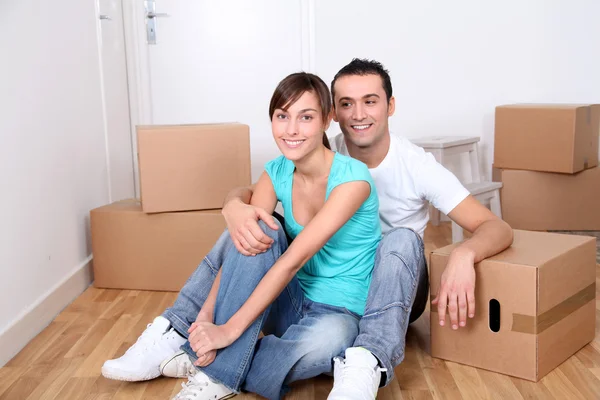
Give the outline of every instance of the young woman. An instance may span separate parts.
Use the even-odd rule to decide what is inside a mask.
[[[270,249],[255,256],[244,256],[231,245],[196,321],[191,327],[188,341],[183,349],[193,359],[197,369],[174,399],[226,399],[243,390],[253,392],[270,399],[279,399],[286,393],[288,383],[332,372],[332,359],[351,345],[358,333],[358,323],[365,306],[376,250],[381,236],[376,189],[365,164],[331,151],[324,133],[331,120],[332,103],[327,85],[317,76],[306,73],[296,73],[285,78],[277,87],[272,97],[269,110],[274,138],[283,155],[267,164],[254,189],[252,204],[272,213],[279,200],[284,208],[285,230],[294,239],[289,248],[283,229],[271,229],[261,222],[261,227],[274,241]],[[266,336],[259,339],[261,328]]]

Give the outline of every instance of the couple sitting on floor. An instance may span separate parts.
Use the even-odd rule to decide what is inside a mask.
[[[440,291],[432,303],[438,306],[439,324],[445,325],[447,309],[452,330],[464,326],[475,314],[475,263],[508,247],[512,240],[511,228],[476,201],[451,173],[435,161],[433,157],[401,137],[389,135],[388,119],[396,109],[389,74],[379,62],[355,59],[335,74],[330,90],[320,78],[310,73],[295,73],[282,80],[274,91],[269,107],[273,137],[283,155],[267,163],[255,186],[236,190],[229,195],[222,211],[229,227],[183,287],[174,305],[154,320],[122,358],[106,361],[101,370],[106,378],[130,381],[153,379],[160,375],[189,378],[175,399],[227,399],[242,391],[254,392],[269,399],[282,399],[292,382],[326,374],[334,375],[334,385],[328,399],[375,399],[379,387],[392,381],[394,368],[403,360],[407,327],[423,313],[428,297],[428,276],[422,238],[427,223],[429,202],[474,235],[453,250],[443,276]],[[339,123],[342,133],[333,139],[333,152],[324,133],[333,119]],[[284,226],[271,216],[280,201],[284,210]]]

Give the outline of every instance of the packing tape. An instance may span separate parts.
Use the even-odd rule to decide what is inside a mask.
[[[524,333],[538,334],[544,331],[596,298],[596,284],[593,283],[572,296],[566,299],[549,310],[538,316],[532,316],[520,314],[513,314],[513,318],[512,331]]]
[[[596,284],[593,283],[572,296],[566,299],[549,310],[538,316],[534,316],[514,313],[512,327],[511,331],[516,332],[534,334],[538,334],[549,328],[591,301],[595,300],[596,296]],[[437,313],[437,307],[432,307],[430,313]],[[433,300],[433,294],[430,299]]]

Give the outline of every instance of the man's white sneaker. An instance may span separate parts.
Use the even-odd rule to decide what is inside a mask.
[[[345,359],[337,357],[334,360],[334,386],[327,399],[330,400],[375,400],[381,379],[381,372],[386,370],[378,366],[378,361],[366,348],[356,348],[348,348],[345,353]]]
[[[187,354],[183,351],[179,351],[169,358],[163,361],[160,365],[160,372],[163,376],[175,378],[186,378],[195,371],[195,367],[193,363]]]
[[[187,340],[181,336],[170,327],[170,323],[166,318],[159,316],[151,323],[132,346],[128,349],[124,355],[119,358],[106,361],[102,367],[102,375],[109,379],[125,381],[141,381],[153,379],[160,376],[160,366],[162,361],[173,356]]]
[[[171,400],[221,400],[228,399],[235,396],[236,394],[223,385],[212,380],[202,372],[194,368],[193,373],[189,375],[187,383],[182,383],[182,390]]]

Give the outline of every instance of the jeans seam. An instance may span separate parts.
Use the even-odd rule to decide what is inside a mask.
[[[257,327],[252,333],[253,340],[255,345],[249,347],[245,354],[239,369],[238,370],[236,380],[236,387],[241,389],[242,382],[245,377],[244,371],[250,358],[250,353],[255,352],[256,342],[259,334],[266,314],[266,312],[263,312],[260,318],[260,322]]]
[[[366,314],[361,318],[365,318],[379,315],[388,310],[392,308],[397,307],[401,308],[406,312],[410,312],[410,307],[400,302],[394,302],[396,303],[391,303],[385,306],[377,311],[373,313]]]
[[[401,260],[404,265],[404,266],[408,271],[410,274],[413,281],[417,278],[416,277],[413,271],[408,267],[408,263],[406,259],[399,253],[395,251],[390,251],[385,255],[393,255],[397,257]]]
[[[316,368],[314,367],[319,367],[324,365],[331,364],[331,361],[323,361],[325,362],[315,364],[301,368],[291,368],[290,373],[291,371],[298,372],[303,371],[309,369]]]
[[[215,275],[218,274],[218,269],[214,267],[213,263],[212,263],[208,257],[207,255],[204,259],[211,270]]]
[[[298,305],[295,298],[293,297],[288,285],[285,289],[287,294],[290,299],[290,301],[294,310],[300,318],[303,317],[303,313],[301,309]]]

